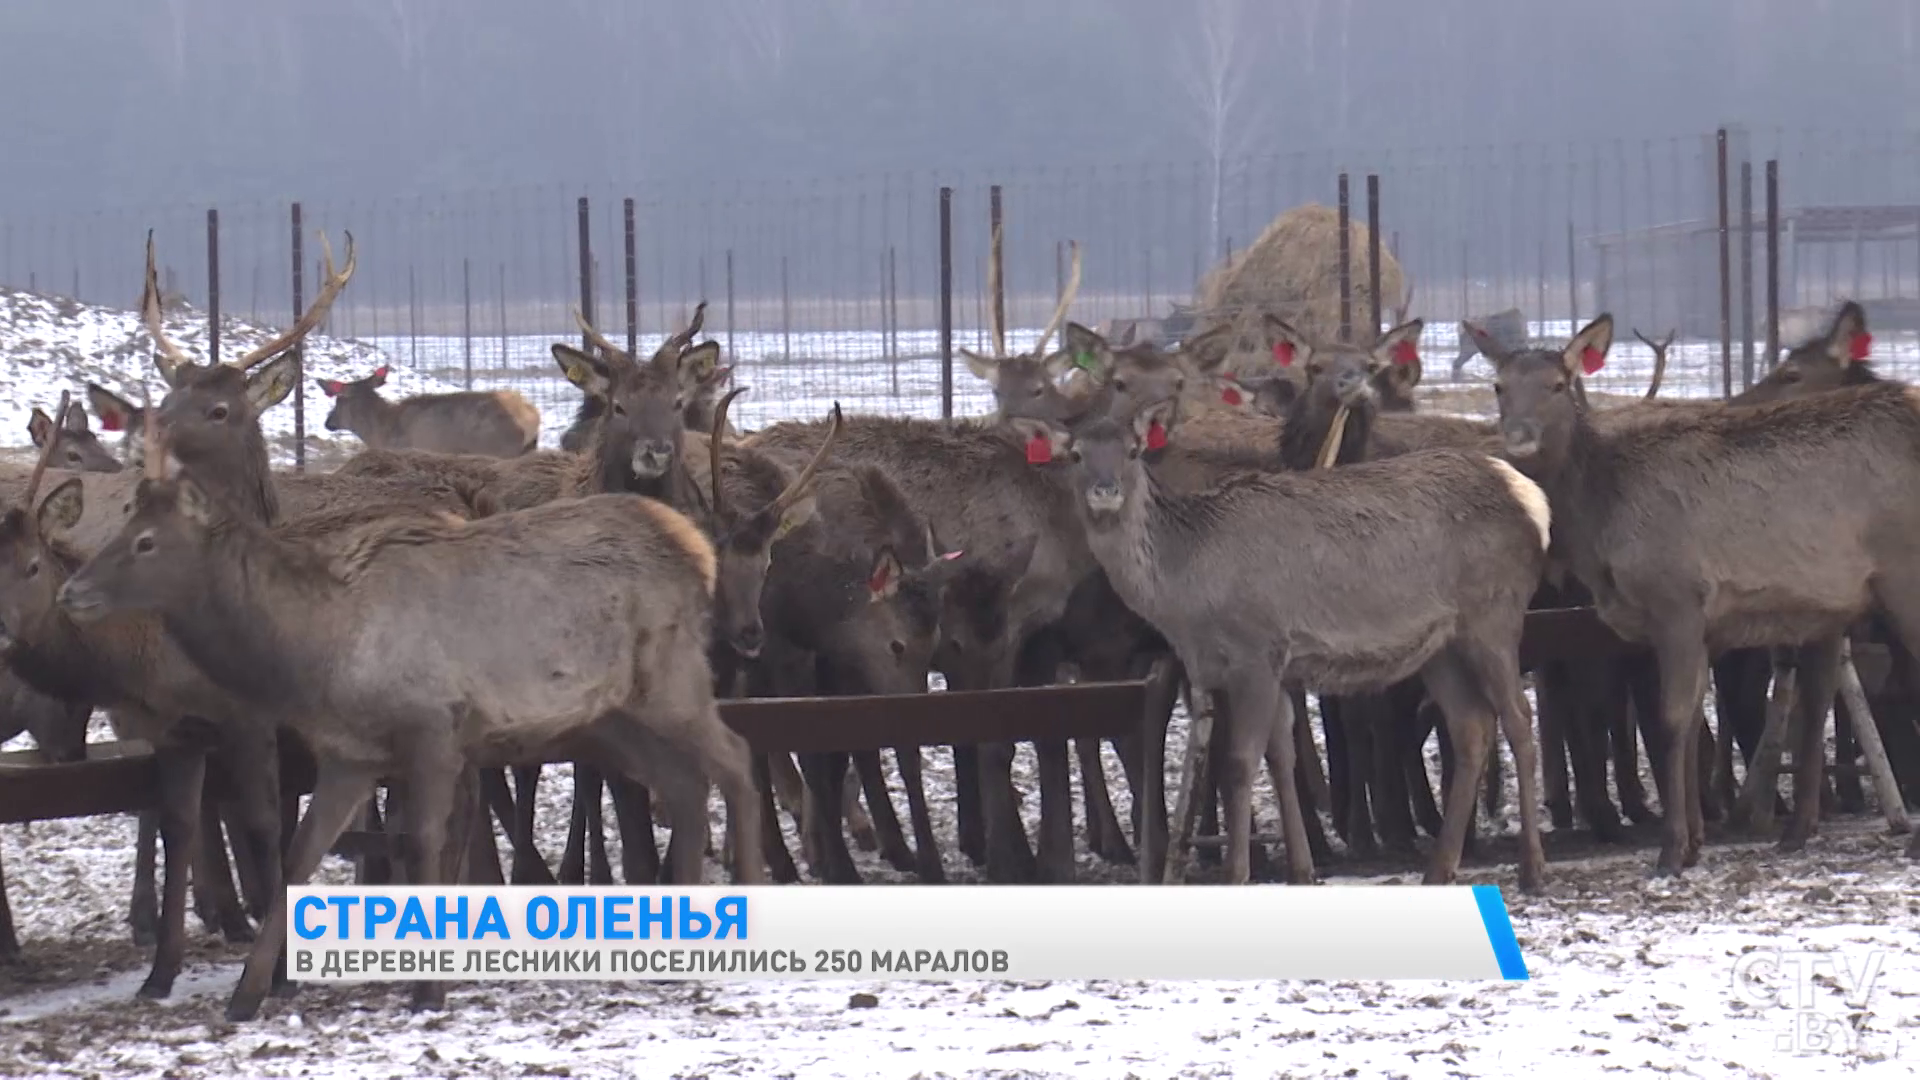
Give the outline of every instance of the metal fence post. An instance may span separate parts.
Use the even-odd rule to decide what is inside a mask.
[[[579,308],[582,318],[591,322],[593,309],[592,296],[592,266],[589,199],[585,196],[580,196],[577,204],[578,228],[579,290]],[[582,338],[582,349],[591,349],[588,337],[583,329]]]
[[[217,209],[210,208],[207,213],[208,314],[209,325],[208,340],[208,355],[210,364],[220,364],[220,281],[219,258],[219,222]]]
[[[1352,341],[1350,212],[1349,175],[1343,171],[1338,176],[1338,211],[1339,339],[1343,343]]]
[[[290,211],[291,245],[292,311],[296,322],[304,310],[303,283],[304,260],[303,237],[303,211],[301,202],[294,201]],[[293,396],[295,441],[294,446],[295,471],[304,472],[306,457],[304,402],[305,395],[304,346],[296,350],[294,362],[295,387]]]
[[[1718,240],[1718,262],[1720,293],[1720,318],[1723,397],[1732,397],[1732,315],[1729,174],[1727,129],[1720,128],[1716,137]]]
[[[941,383],[942,419],[950,421],[953,416],[953,318],[952,303],[953,281],[952,258],[952,188],[945,185],[940,188],[939,203],[940,313]]]

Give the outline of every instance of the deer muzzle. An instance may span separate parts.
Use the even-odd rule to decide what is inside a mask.
[[[671,465],[674,447],[670,442],[654,440],[636,442],[630,458],[630,468],[634,476],[641,479],[654,479],[665,475]]]
[[[1541,426],[1536,420],[1514,420],[1502,422],[1501,432],[1505,448],[1508,454],[1517,459],[1529,458],[1538,453],[1541,447]]]
[[[1101,482],[1090,485],[1086,490],[1084,498],[1089,513],[1097,517],[1109,516],[1119,513],[1124,504],[1124,495],[1118,482]]]
[[[61,586],[55,601],[77,622],[91,622],[104,615],[106,607],[105,601],[85,580],[76,577],[70,579]]]
[[[735,630],[731,638],[730,645],[735,652],[743,658],[750,660],[757,658],[765,644],[764,626],[759,620],[755,620]]]

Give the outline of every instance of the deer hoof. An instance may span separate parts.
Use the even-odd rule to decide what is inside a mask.
[[[150,976],[142,985],[136,993],[139,998],[147,1000],[163,1000],[170,997],[173,981],[171,977]]]

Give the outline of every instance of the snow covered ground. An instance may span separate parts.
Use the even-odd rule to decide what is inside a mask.
[[[1549,837],[1549,890],[1538,898],[1512,893],[1512,810],[1486,826],[1462,880],[1504,885],[1532,981],[1512,984],[1418,983],[630,983],[456,984],[448,1014],[410,1016],[399,986],[311,986],[244,1026],[219,1019],[242,955],[190,919],[189,966],[168,1003],[133,999],[150,957],[130,944],[124,921],[135,829],[131,817],[49,822],[0,829],[0,850],[26,959],[0,971],[0,1075],[119,1077],[280,1076],[1071,1077],[1334,1076],[1501,1077],[1554,1068],[1570,1076],[1673,1074],[1708,1077],[1911,1076],[1920,1057],[1920,872],[1870,820],[1834,820],[1804,854],[1779,856],[1766,844],[1716,838],[1699,867],[1676,882],[1649,882],[1649,831],[1630,849],[1598,849],[1580,832]],[[0,446],[24,446],[27,412],[92,378],[137,398],[142,381],[160,393],[135,316],[0,291],[0,411]],[[742,426],[824,414],[836,398],[851,409],[939,415],[938,363],[884,360],[878,334],[795,335],[791,351],[779,336],[739,337]],[[1885,950],[1878,980],[1864,1002],[1848,1003],[1833,983],[1818,988],[1813,1017],[1854,1031],[1840,1052],[1795,1052],[1793,1015],[1733,992],[1735,962],[1749,950],[1835,950],[1863,970],[1873,949]],[[311,375],[349,379],[391,362],[394,393],[452,389],[464,382],[462,342],[318,340],[307,351]],[[545,338],[514,338],[475,361],[475,388],[517,388],[542,408],[548,446],[568,423],[578,395],[553,373]],[[928,755],[928,783],[949,876],[962,887],[980,876],[952,847],[952,762],[937,750]],[[1706,396],[1717,392],[1717,346],[1677,346],[1664,394]],[[556,768],[541,785],[541,848],[553,860],[561,849],[571,784]],[[1624,393],[1644,387],[1651,354],[1630,339],[1616,346],[1608,370]],[[1452,328],[1435,325],[1424,343],[1436,399],[1447,404],[1444,357],[1452,356]],[[986,412],[987,388],[960,368],[955,375],[955,412]],[[1348,867],[1343,880],[1413,884],[1415,865]],[[1905,339],[1875,349],[1883,370],[1910,376],[1920,352]],[[277,459],[290,461],[291,408],[283,404],[266,418]],[[1082,880],[1125,883],[1135,872],[1081,855]],[[189,313],[169,320],[169,333],[197,352],[205,327]],[[868,852],[854,852],[865,877],[878,884],[907,880]],[[1037,811],[1032,754],[1024,749],[1017,764],[1033,830]],[[231,321],[223,331],[229,356],[269,333]],[[926,355],[932,336],[902,335],[903,355]],[[324,398],[309,398],[308,427],[323,436]],[[352,441],[310,437],[314,451],[350,452]],[[1275,830],[1271,797],[1261,794],[1259,830]],[[1110,783],[1125,815],[1125,787],[1109,754]],[[1168,756],[1178,761],[1186,726],[1176,719]],[[330,859],[321,879],[347,881],[347,865]]]

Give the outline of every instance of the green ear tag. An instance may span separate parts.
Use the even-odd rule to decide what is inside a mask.
[[[1091,373],[1095,371],[1095,358],[1091,352],[1080,351],[1075,353],[1073,360],[1074,365]]]

